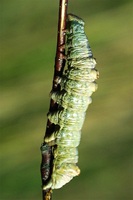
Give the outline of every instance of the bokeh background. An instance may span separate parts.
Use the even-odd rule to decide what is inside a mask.
[[[133,26],[132,22],[133,16],[133,0],[69,0],[69,11],[83,18],[86,24],[85,28],[94,56],[97,60],[97,68],[100,72],[100,77],[98,81],[99,88],[93,95],[93,102],[88,109],[85,122],[82,133],[81,143],[79,147],[79,165],[81,172],[80,176],[75,178],[61,189],[53,191],[53,199],[64,200],[79,200],[83,199],[98,200],[129,200],[133,199],[133,154],[132,150],[133,144],[133,139],[132,135],[133,129],[133,100],[132,96],[133,90],[133,68],[132,64],[133,52]],[[58,0],[11,0],[1,0],[1,22],[2,27],[0,31],[1,37],[0,43],[1,47],[0,90],[1,95],[0,100],[1,139],[0,140],[0,200],[42,200],[41,193],[40,163],[41,159],[40,146],[43,140],[46,126],[46,117],[49,107],[49,93],[52,86],[53,70],[56,46],[58,10]]]

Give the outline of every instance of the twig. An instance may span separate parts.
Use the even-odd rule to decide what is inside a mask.
[[[57,44],[55,61],[54,72],[53,82],[52,91],[56,91],[60,90],[60,87],[58,83],[58,78],[62,76],[63,70],[65,65],[65,61],[64,57],[65,53],[65,47],[64,49],[65,43],[65,38],[66,22],[67,12],[68,0],[60,0],[59,5],[59,10],[58,25]],[[45,185],[50,178],[51,177],[53,161],[52,149],[49,145],[44,142],[41,147],[42,156],[41,169],[41,173],[42,185]],[[52,198],[52,189],[50,188],[47,190],[42,190],[42,194],[43,200],[51,200]],[[46,132],[44,138],[49,135],[53,131],[54,127],[48,119],[47,123]],[[51,98],[49,111],[52,111],[57,109],[57,105]]]

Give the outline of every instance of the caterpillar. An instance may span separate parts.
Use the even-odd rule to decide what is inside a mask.
[[[61,187],[70,181],[75,176],[79,175],[80,171],[77,165],[78,159],[78,150],[77,148],[80,142],[81,135],[81,131],[84,121],[86,113],[88,106],[92,101],[91,97],[92,93],[96,91],[97,85],[95,81],[98,77],[98,72],[95,68],[96,62],[94,58],[86,35],[84,31],[84,21],[80,18],[72,14],[69,14],[67,20],[66,43],[66,66],[64,70],[63,75],[59,80],[59,83],[61,87],[61,90],[56,92],[51,91],[51,97],[58,105],[58,110],[53,112],[49,112],[47,116],[50,121],[56,125],[58,125],[58,127],[49,137],[45,137],[45,142],[52,146],[54,158],[53,163],[53,169],[51,177],[47,184],[43,186],[44,191],[49,188],[56,189]]]

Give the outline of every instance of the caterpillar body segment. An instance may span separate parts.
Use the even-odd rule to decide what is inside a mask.
[[[80,109],[78,110],[86,111],[88,104],[87,106],[87,102],[89,105],[92,101],[91,97],[85,96],[87,97],[80,96],[74,93],[73,95],[70,90],[70,94],[67,90],[67,92],[64,90],[60,91],[62,92],[55,92],[51,93],[51,98],[60,105],[64,108],[67,109],[69,106],[70,110]]]
[[[77,93],[79,93],[79,89],[80,90],[80,94],[84,94],[85,97],[88,93],[88,97],[90,95],[97,90],[97,86],[96,82],[89,82],[85,81],[81,80],[83,81],[72,80],[68,79],[65,75],[62,79],[64,80],[62,82],[61,80],[61,85],[64,90],[69,91],[73,91]]]
[[[73,112],[72,110],[68,110],[64,109],[62,110],[48,113],[47,118],[48,116],[48,118],[52,123],[57,124],[62,128],[65,127],[66,129],[66,126],[70,126],[73,130],[81,130],[84,120],[85,116],[85,113]]]
[[[65,71],[65,77],[66,75],[68,79],[77,80],[81,80],[83,76],[85,78],[83,79],[89,82],[92,82],[96,80],[98,77],[98,73],[96,69],[89,69],[91,68],[87,69],[81,71],[81,70],[77,68],[76,70],[74,67],[69,68],[71,69]]]
[[[50,137],[46,137],[45,140],[45,142],[49,143],[53,141],[54,141],[54,144],[57,145],[58,145],[59,149],[58,147],[58,151],[60,149],[60,145],[62,150],[69,146],[70,147],[77,147],[79,145],[81,136],[81,132],[79,129],[79,131],[72,129],[71,131],[69,127],[69,129],[63,129],[65,128],[61,129],[60,130],[53,133],[52,134]],[[55,150],[54,153],[55,155]]]
[[[57,147],[55,151],[54,150],[55,156],[56,160],[55,158],[54,163],[56,167],[57,168],[61,168],[59,167],[65,163],[68,164],[66,163],[70,163],[72,164],[73,162],[74,166],[76,162],[77,164],[78,160],[78,152],[77,148],[73,147],[68,149],[68,147],[62,147],[64,148]],[[70,155],[69,158],[66,156],[66,153]],[[62,153],[63,152],[65,153]]]
[[[80,60],[82,59],[78,59],[73,60],[75,59],[72,60],[71,59],[67,59],[67,61],[69,68],[74,67],[76,69],[77,68],[81,69],[82,66],[82,70],[84,68],[85,70],[87,66],[89,70],[90,67],[90,69],[94,69],[96,65],[96,60],[93,58],[89,58],[89,62],[88,63],[88,58],[83,58],[85,59]],[[75,63],[75,60],[77,61]]]

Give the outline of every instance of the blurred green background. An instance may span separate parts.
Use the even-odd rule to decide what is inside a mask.
[[[133,88],[133,69],[131,61],[133,57],[133,46],[132,42],[133,26],[132,22],[133,16],[133,4],[132,0],[73,0],[69,2],[69,11],[83,18],[86,24],[85,29],[88,36],[93,53],[97,60],[97,68],[100,72],[100,77],[98,81],[99,88],[93,95],[93,102],[88,109],[85,122],[82,133],[81,143],[79,147],[79,165],[81,172],[80,176],[75,178],[61,189],[54,191],[53,200],[70,200],[74,199],[79,200],[83,199],[92,200],[129,200],[133,199],[133,154],[132,150],[133,144],[132,130],[133,126],[133,100],[132,96]],[[41,200],[41,182],[39,169],[41,160],[40,146],[43,140],[46,124],[46,117],[49,107],[49,93],[52,86],[53,70],[56,46],[58,9],[58,0],[25,0],[21,1],[15,0],[1,0],[1,21],[2,27],[0,31],[1,37],[0,43],[1,47],[0,90],[1,95],[0,102],[1,137],[0,142],[0,169],[0,200]]]

